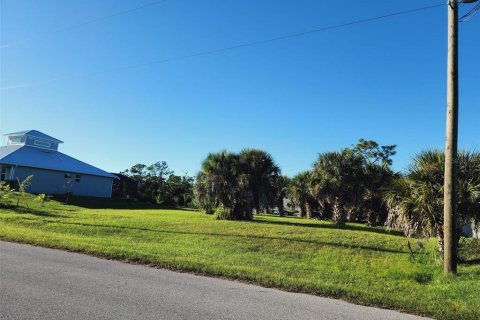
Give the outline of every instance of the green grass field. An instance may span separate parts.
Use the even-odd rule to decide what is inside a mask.
[[[466,263],[460,264],[458,277],[443,277],[441,262],[435,259],[434,241],[427,242],[424,249],[420,249],[414,240],[415,259],[411,261],[406,240],[399,231],[368,227],[358,224],[350,224],[340,229],[327,222],[269,216],[258,216],[251,222],[215,221],[213,217],[195,211],[146,208],[138,209],[135,203],[124,209],[117,203],[107,207],[116,209],[95,209],[103,204],[87,205],[77,200],[76,204],[82,206],[67,206],[52,200],[43,207],[39,203],[27,201],[31,209],[21,208],[0,209],[0,239],[76,251],[108,258],[147,264],[153,266],[242,280],[266,286],[339,298],[356,303],[395,309],[407,312],[431,316],[440,319],[480,319],[480,243],[472,241],[465,242],[462,254]]]

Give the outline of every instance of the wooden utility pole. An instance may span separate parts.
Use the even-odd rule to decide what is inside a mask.
[[[447,274],[455,274],[457,271],[457,245],[456,236],[457,202],[457,151],[458,129],[458,0],[448,0],[448,48],[447,71],[447,107],[446,130],[445,159],[444,194],[444,272]]]

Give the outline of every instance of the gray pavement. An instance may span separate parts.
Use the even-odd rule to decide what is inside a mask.
[[[393,311],[355,305],[343,301],[295,293],[291,293],[225,280],[169,271],[95,258],[85,255],[0,241],[0,319],[52,319],[203,319],[207,320],[222,319],[270,319],[274,320],[291,319],[347,320],[354,319],[388,320],[393,319],[426,319]]]

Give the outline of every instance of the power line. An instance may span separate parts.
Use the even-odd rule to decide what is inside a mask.
[[[90,20],[85,21],[78,24],[68,26],[51,31],[37,36],[28,37],[23,39],[14,41],[0,46],[0,50],[9,47],[15,46],[22,43],[35,39],[42,38],[55,34],[85,26],[91,24],[102,21],[106,20],[140,10],[156,5],[169,1],[167,0],[158,0],[160,1],[155,1],[144,5],[132,8],[121,11],[108,15]]]
[[[0,88],[0,90],[8,90],[64,80],[74,79],[80,77],[90,76],[118,71],[123,70],[143,67],[155,64],[160,64],[202,56],[216,54],[237,49],[249,47],[292,38],[299,37],[316,33],[329,31],[354,25],[371,22],[388,18],[401,15],[409,14],[421,11],[432,9],[447,5],[444,3],[434,5],[411,9],[406,10],[374,17],[356,20],[350,22],[329,26],[307,31],[280,36],[272,38],[249,42],[222,48],[210,50],[189,54],[176,56],[168,58],[153,60],[141,63],[118,66],[113,68],[106,69],[51,78],[47,79],[34,81]]]
[[[476,6],[464,15],[458,19],[460,21],[458,22],[463,22],[467,21],[472,18],[475,14],[476,12],[480,10],[480,4],[479,2]]]

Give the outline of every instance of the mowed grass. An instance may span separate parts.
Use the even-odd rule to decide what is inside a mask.
[[[480,249],[479,242],[468,241],[468,263],[460,265],[458,277],[444,277],[441,262],[435,259],[434,242],[429,240],[424,249],[420,249],[413,240],[415,259],[411,261],[406,240],[399,231],[389,231],[383,228],[371,228],[358,224],[349,224],[344,228],[338,228],[328,222],[270,216],[256,216],[253,222],[215,221],[212,216],[193,211],[184,210],[138,209],[133,205],[128,209],[99,209],[65,205],[52,201],[41,207],[39,203],[27,202],[31,209],[21,208],[0,209],[0,239],[76,251],[108,258],[147,264],[153,266],[242,280],[266,286],[344,299],[356,303],[384,307],[444,319],[480,319]]]

